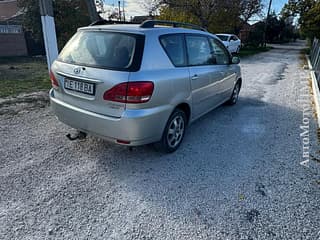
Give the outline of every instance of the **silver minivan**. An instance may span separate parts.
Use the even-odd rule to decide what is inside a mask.
[[[157,142],[162,149],[167,152],[173,152],[178,148],[184,136],[186,127],[196,119],[224,103],[236,104],[242,81],[238,57],[233,57],[219,39],[214,35],[200,29],[193,25],[174,22],[149,20],[139,25],[130,24],[96,25],[80,28],[67,44],[51,67],[50,78],[53,87],[50,92],[50,100],[53,111],[59,120],[83,133],[94,135],[122,145],[134,146]]]

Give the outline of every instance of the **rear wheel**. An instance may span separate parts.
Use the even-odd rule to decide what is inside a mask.
[[[173,152],[178,149],[183,139],[185,132],[187,122],[187,118],[185,112],[180,109],[176,109],[172,114],[169,119],[164,130],[162,138],[159,144],[162,151],[169,153]]]
[[[233,90],[232,94],[230,98],[227,102],[229,105],[233,105],[237,103],[239,94],[240,92],[241,85],[239,81],[238,81],[235,86]]]

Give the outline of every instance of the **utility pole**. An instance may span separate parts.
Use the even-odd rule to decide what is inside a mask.
[[[267,18],[266,19],[264,31],[263,42],[264,47],[266,47],[266,37],[268,22],[271,8],[272,2],[272,0],[270,0],[267,14]]]
[[[121,5],[119,4],[121,4],[119,0],[118,3],[118,11],[119,17],[119,21],[121,21]]]
[[[53,62],[57,57],[58,55],[58,51],[56,33],[54,20],[53,13],[52,0],[39,0],[41,18],[43,35],[45,46],[46,54],[48,69],[50,72],[50,68]]]
[[[123,14],[123,21],[125,22],[126,21],[125,14],[125,1],[123,0],[123,8],[122,6],[123,12],[122,10]]]
[[[94,22],[100,20],[100,17],[97,11],[96,6],[94,0],[86,0],[86,2],[90,18],[91,22]]]

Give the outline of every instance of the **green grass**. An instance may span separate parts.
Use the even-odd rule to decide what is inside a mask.
[[[246,57],[254,55],[262,52],[266,52],[272,49],[272,47],[243,47],[245,48],[241,48],[241,49],[238,55],[240,56],[238,57]]]
[[[50,83],[47,66],[45,58],[41,57],[0,57],[0,97],[16,96],[18,94],[50,89],[51,84]]]

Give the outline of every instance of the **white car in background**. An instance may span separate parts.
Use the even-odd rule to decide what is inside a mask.
[[[236,35],[232,34],[216,34],[216,35],[223,43],[228,49],[230,52],[231,53],[239,53],[241,46],[241,41]]]

